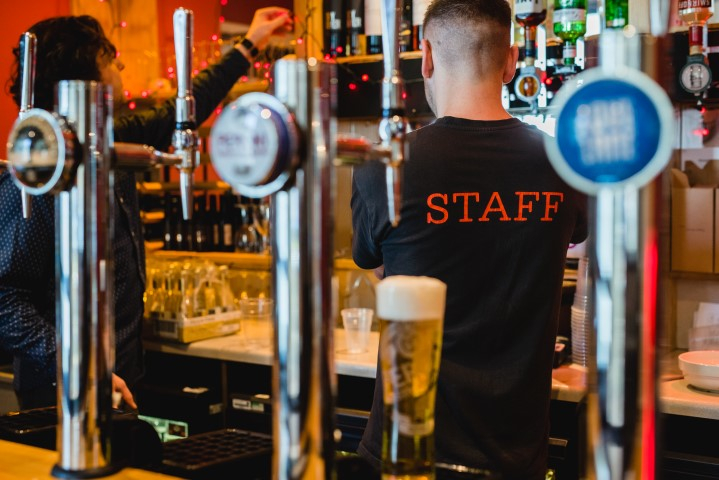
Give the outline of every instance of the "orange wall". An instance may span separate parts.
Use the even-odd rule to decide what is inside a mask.
[[[47,17],[70,14],[69,0],[47,0],[32,2],[32,8],[28,8],[28,3],[11,0],[0,0],[0,9],[2,13],[0,17],[0,84],[2,88],[0,94],[0,138],[4,144],[10,129],[18,114],[18,110],[7,91],[7,84],[13,65],[12,49],[18,44],[19,37],[29,26]],[[0,151],[0,158],[5,158],[6,154],[4,146]]]

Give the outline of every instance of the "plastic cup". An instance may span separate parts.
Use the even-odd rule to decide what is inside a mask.
[[[370,335],[374,310],[369,308],[345,308],[341,312],[345,334],[346,349],[344,353],[357,354],[367,352],[369,347]]]
[[[241,330],[246,343],[261,346],[268,346],[272,343],[273,333],[272,324],[273,300],[268,298],[244,298],[239,300],[239,305],[241,316]]]

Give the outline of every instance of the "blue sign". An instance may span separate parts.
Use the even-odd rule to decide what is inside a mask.
[[[555,99],[559,109],[554,138],[548,138],[546,144],[548,154],[556,170],[569,184],[586,193],[593,194],[602,188],[612,188],[631,183],[639,187],[647,183],[665,167],[671,155],[673,143],[673,128],[674,118],[672,106],[665,92],[649,77],[638,71],[626,68],[610,76],[599,68],[583,72],[562,88]]]

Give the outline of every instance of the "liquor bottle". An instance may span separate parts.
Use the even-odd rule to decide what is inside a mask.
[[[333,58],[345,56],[346,36],[344,6],[342,0],[324,0],[324,18],[325,16],[324,29],[325,34],[324,43],[325,46],[324,51],[325,55]]]
[[[365,0],[365,12],[364,16],[365,24],[365,32],[366,50],[367,54],[382,54],[382,39],[381,16],[381,0]]]
[[[605,24],[606,28],[622,28],[628,25],[628,0],[605,0]]]
[[[177,219],[175,227],[175,248],[178,250],[187,251],[192,250],[193,238],[191,224],[191,220],[184,220],[179,214],[180,208],[179,210],[180,200],[179,195],[173,195],[173,202],[178,205],[177,214],[173,217]]]
[[[536,29],[546,18],[547,13],[546,0],[515,0],[515,20],[524,29],[524,61],[526,66],[533,66],[537,56],[536,39]]]
[[[563,49],[563,58],[566,65],[573,65],[576,57],[576,41],[586,33],[586,0],[554,0],[554,33],[563,40],[564,44]]]
[[[221,198],[220,214],[221,246],[221,251],[227,252],[231,252],[235,250],[234,241],[234,232],[235,228],[234,223],[234,208],[237,198],[230,189]]]
[[[167,191],[164,195],[164,224],[163,247],[164,250],[177,250],[176,241],[175,230],[177,226],[176,221],[178,213],[177,208],[177,198],[173,196]]]
[[[399,46],[400,52],[404,52],[411,51],[413,43],[412,34],[412,24],[413,20],[412,13],[412,0],[402,0],[402,13],[400,21],[399,34]]]
[[[690,55],[698,55],[703,54],[703,30],[704,26],[713,14],[713,0],[679,0],[678,5],[678,13],[681,20],[689,26],[689,35]]]
[[[203,252],[208,251],[208,239],[206,227],[206,199],[205,194],[195,197],[194,208],[194,212],[192,226],[194,242],[193,243],[194,250],[198,252]]]
[[[220,200],[220,195],[214,194],[208,197],[209,200],[207,213],[208,215],[208,223],[209,227],[208,230],[210,249],[212,251],[222,251],[222,241],[220,231],[221,231],[220,218],[220,208],[219,204]]]
[[[412,28],[413,50],[421,50],[421,41],[423,38],[423,26],[424,16],[431,0],[414,0],[412,4]]]
[[[346,50],[348,55],[363,55],[365,50],[364,45],[364,19],[365,9],[364,0],[348,0],[346,7],[346,24],[348,33],[347,36],[348,41]]]

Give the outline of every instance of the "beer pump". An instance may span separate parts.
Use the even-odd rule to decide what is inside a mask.
[[[245,94],[224,109],[211,130],[212,162],[218,174],[238,192],[249,197],[272,196],[272,262],[275,327],[273,382],[273,479],[311,479],[332,478],[335,440],[334,423],[334,400],[336,387],[330,285],[333,258],[332,237],[331,195],[333,182],[332,163],[357,162],[370,157],[382,158],[386,165],[389,216],[393,223],[398,222],[401,203],[402,162],[406,159],[404,140],[407,122],[404,116],[402,93],[403,84],[399,68],[398,37],[402,0],[382,0],[383,49],[385,73],[382,90],[383,118],[379,127],[382,145],[374,147],[362,139],[337,141],[334,111],[334,65],[314,58],[283,58],[274,65],[274,96],[256,92]]]
[[[176,165],[186,178],[181,192],[188,217],[192,209],[192,184],[190,179],[196,156],[196,134],[194,130],[194,101],[189,81],[191,64],[192,11],[178,8],[174,13],[178,74],[183,71],[182,89],[178,90],[175,153],[165,154],[147,146],[112,143],[112,93],[109,87],[93,81],[65,80],[58,83],[55,113],[39,109],[29,109],[14,124],[8,139],[8,166],[16,184],[32,195],[53,194],[55,198],[56,262],[56,338],[58,354],[58,422],[57,437],[58,462],[53,469],[53,475],[65,478],[91,478],[110,475],[119,468],[112,463],[110,441],[112,402],[111,397],[114,350],[113,226],[114,194],[113,170],[120,168],[149,168],[159,165]]]
[[[673,149],[674,111],[666,93],[652,78],[658,70],[658,42],[652,36],[607,29],[599,37],[599,67],[584,71],[562,87],[555,100],[558,111],[556,137],[546,140],[547,151],[556,170],[569,184],[590,196],[590,222],[593,227],[588,247],[591,269],[591,309],[594,320],[594,354],[590,358],[588,405],[588,476],[596,479],[655,478],[657,406],[656,393],[657,363],[656,359],[659,246],[656,202],[659,197],[657,177],[666,167]],[[660,6],[661,0],[652,1],[652,34],[659,36],[666,34],[669,24],[668,11]]]

